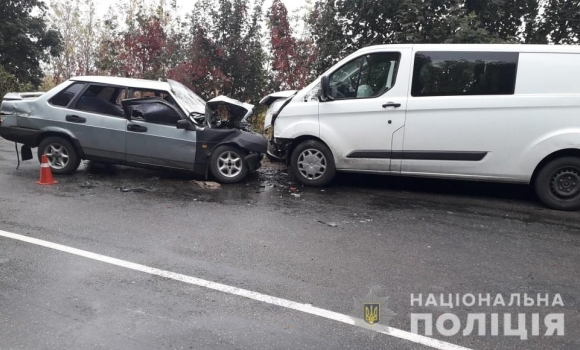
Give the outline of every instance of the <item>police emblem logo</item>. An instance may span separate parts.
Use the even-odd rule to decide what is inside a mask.
[[[363,318],[365,322],[366,323],[372,326],[373,325],[380,322],[380,304],[378,303],[367,303],[363,305],[364,313]]]

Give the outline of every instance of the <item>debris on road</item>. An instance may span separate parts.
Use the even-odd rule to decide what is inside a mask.
[[[85,181],[84,184],[83,184],[78,187],[85,189],[91,189],[97,187],[98,187],[98,185],[90,182],[89,181]]]
[[[338,225],[337,223],[331,222],[326,222],[319,220],[318,221],[318,222],[324,225],[331,227],[337,227]]]
[[[137,193],[144,193],[153,192],[153,190],[144,188],[127,188],[119,187],[118,190],[124,193],[130,192]]]
[[[206,189],[220,189],[221,187],[221,185],[220,184],[216,182],[206,181],[199,181],[193,180],[192,183],[197,185],[201,188]]]
[[[291,196],[295,198],[299,198],[302,196],[299,194],[295,193],[291,193]]]

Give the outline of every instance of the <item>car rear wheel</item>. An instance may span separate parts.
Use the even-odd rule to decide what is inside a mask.
[[[244,159],[245,154],[235,147],[226,145],[218,147],[212,154],[210,162],[210,169],[212,174],[220,183],[229,184],[238,183],[244,179],[248,172],[248,167]]]
[[[295,179],[301,183],[308,186],[321,187],[326,185],[332,181],[336,174],[334,159],[331,152],[327,146],[321,142],[316,140],[308,140],[299,144],[293,151],[291,159],[291,170]]]
[[[536,177],[534,185],[535,191],[541,202],[551,209],[572,211],[580,209],[580,158],[576,157],[562,157],[553,160],[543,166]]]
[[[38,157],[40,162],[42,159],[42,154],[47,156],[49,165],[53,174],[62,175],[66,175],[71,174],[77,170],[81,161],[77,151],[73,145],[67,140],[61,137],[48,137],[41,141],[38,147]]]

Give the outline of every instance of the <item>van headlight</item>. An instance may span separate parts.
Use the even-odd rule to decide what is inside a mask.
[[[283,106],[287,99],[279,99],[272,103],[268,109],[266,113],[265,119],[264,122],[264,130],[266,130],[270,127],[272,126],[273,122],[274,116],[278,114]]]

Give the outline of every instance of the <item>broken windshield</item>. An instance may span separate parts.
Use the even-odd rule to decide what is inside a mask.
[[[204,115],[206,111],[206,102],[199,96],[179,82],[171,80],[167,80],[173,92],[181,104],[186,113],[189,115],[193,113]]]

